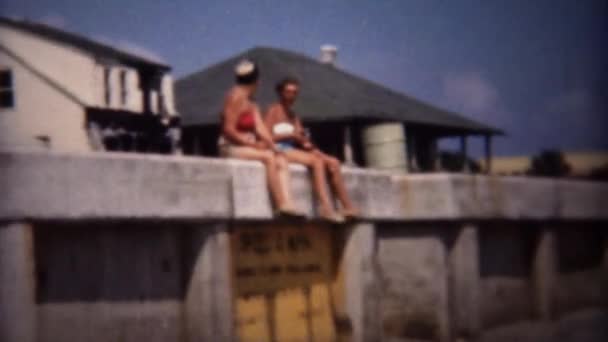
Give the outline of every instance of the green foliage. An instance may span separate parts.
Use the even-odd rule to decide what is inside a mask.
[[[543,150],[540,154],[533,157],[531,161],[531,167],[528,173],[529,175],[549,177],[565,177],[569,175],[571,170],[571,166],[567,162],[562,152],[557,150]]]

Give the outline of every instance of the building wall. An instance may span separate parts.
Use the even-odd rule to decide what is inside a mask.
[[[0,51],[0,67],[12,70],[14,95],[14,108],[8,109],[0,109],[0,148],[34,148],[73,151],[86,151],[90,149],[85,130],[85,115],[84,108],[67,97],[56,88],[42,80],[18,62]],[[49,140],[48,145],[39,139],[47,136]]]
[[[42,39],[32,34],[5,27],[0,25],[0,34],[2,45],[15,54],[26,61],[34,68],[59,84],[85,104],[91,106],[99,105],[101,98],[96,95],[95,91],[96,87],[95,70],[96,63],[93,58],[73,48]]]
[[[143,96],[139,86],[139,75],[137,70],[111,61],[100,61],[80,50],[40,38],[34,35],[0,25],[1,47],[9,52],[0,50],[0,68],[7,68],[12,71],[14,83],[15,107],[11,109],[0,109],[0,127],[2,134],[0,138],[0,146],[16,148],[35,148],[39,147],[70,151],[86,151],[90,149],[85,130],[85,106],[139,112],[143,110]],[[172,79],[169,75],[164,75],[161,80],[160,89],[163,93],[168,113],[176,116],[173,100]],[[151,97],[153,112],[160,113],[157,103],[158,94],[154,92]],[[36,139],[37,136],[48,137],[51,144],[45,144]],[[109,103],[106,103],[106,86],[109,86]],[[105,70],[109,70],[108,84],[106,84]],[[124,83],[121,83],[121,73],[124,73]],[[123,91],[127,95],[123,102],[122,95]]]

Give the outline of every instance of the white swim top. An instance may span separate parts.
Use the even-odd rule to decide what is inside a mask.
[[[280,135],[293,134],[295,131],[295,126],[290,123],[286,122],[282,122],[274,125],[272,130],[274,135]]]

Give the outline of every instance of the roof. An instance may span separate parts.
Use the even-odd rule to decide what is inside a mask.
[[[89,38],[46,25],[25,20],[20,20],[3,17],[0,17],[0,25],[5,25],[15,29],[33,34],[55,42],[71,46],[98,57],[102,57],[116,60],[126,65],[137,67],[148,67],[157,68],[166,71],[170,70],[170,66],[155,60],[137,55],[127,51],[93,40]]]
[[[369,120],[398,121],[407,123],[437,126],[467,133],[502,134],[500,130],[483,124],[446,110],[441,109],[352,74],[333,66],[321,63],[314,59],[294,52],[268,47],[256,47],[234,56],[217,64],[182,78],[176,82],[176,104],[184,126],[218,124],[223,100],[226,92],[234,83],[233,67],[241,59],[247,57],[257,62],[260,68],[260,83],[256,96],[258,103],[265,107],[276,100],[275,83],[287,76],[297,77],[302,83],[300,93],[294,109],[306,123],[333,121]]]

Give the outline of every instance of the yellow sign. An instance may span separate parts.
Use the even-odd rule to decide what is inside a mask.
[[[328,227],[309,224],[302,226],[274,225],[270,226],[244,226],[238,227],[233,231],[231,240],[233,280],[237,295],[249,295],[269,293],[284,289],[311,285],[315,283],[326,282],[331,279],[331,237]]]
[[[236,324],[240,341],[300,341],[304,342],[317,341],[333,341],[337,339],[333,318],[334,312],[332,301],[332,244],[330,228],[326,226],[308,224],[300,227],[285,225],[256,225],[235,227],[231,235],[232,265],[232,274],[236,297],[235,304],[237,315]]]

